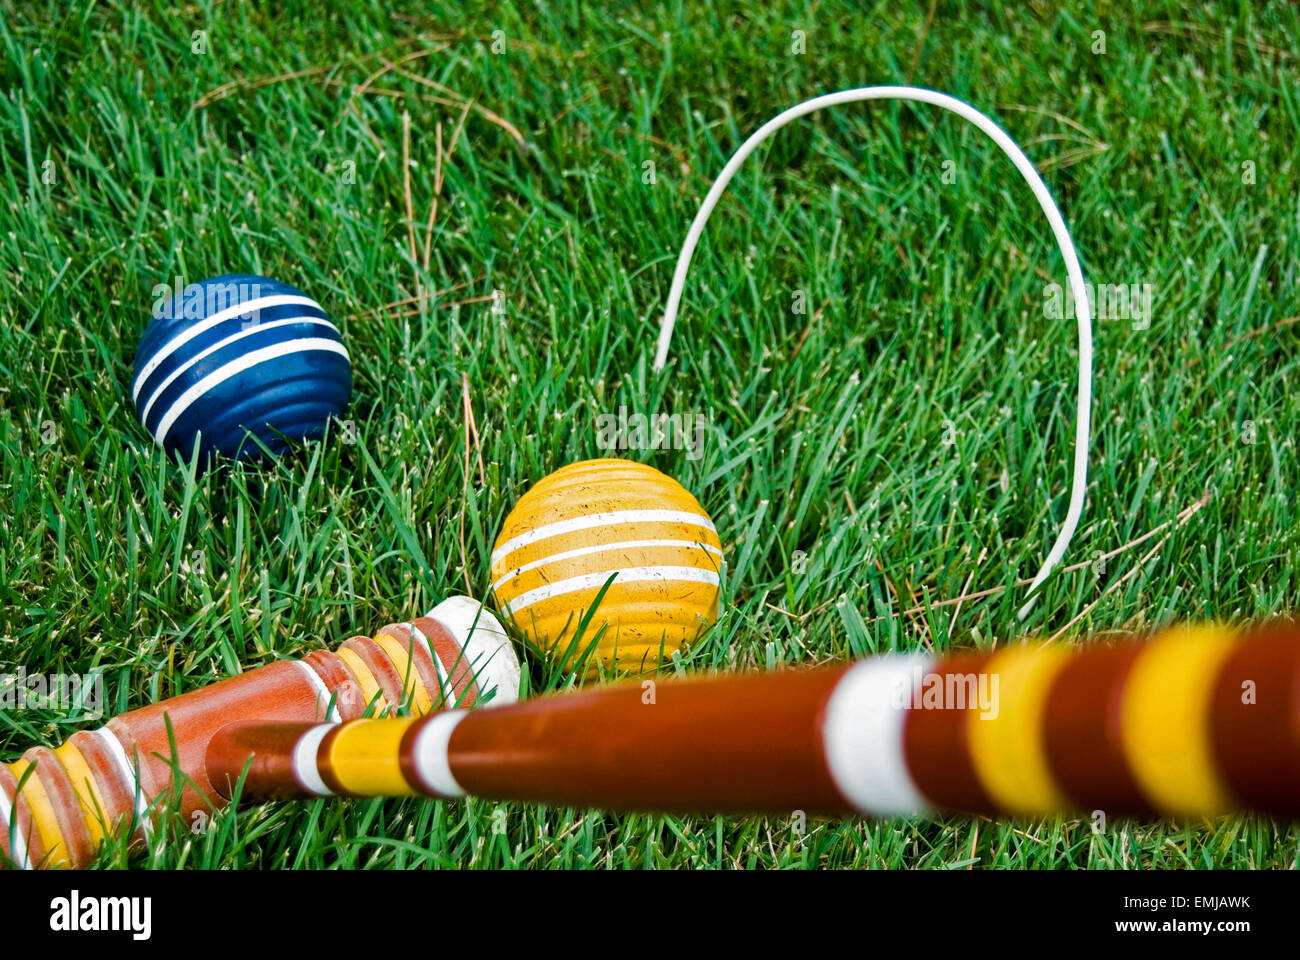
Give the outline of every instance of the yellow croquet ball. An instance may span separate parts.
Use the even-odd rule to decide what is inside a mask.
[[[652,467],[621,459],[595,459],[564,466],[535,484],[507,516],[491,557],[492,583],[499,605],[537,646],[574,658],[585,651],[603,625],[604,631],[588,667],[601,663],[624,671],[648,668],[695,639],[717,618],[722,546],[713,523],[698,501],[677,481]],[[582,636],[574,642],[578,625],[608,582],[608,587]]]

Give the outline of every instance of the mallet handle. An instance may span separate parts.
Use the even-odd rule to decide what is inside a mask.
[[[815,809],[828,811],[844,807],[821,755],[818,714],[846,666],[831,669],[728,677],[705,681],[630,683],[473,712],[453,711],[427,718],[363,721],[341,724],[234,724],[219,731],[208,748],[207,766],[219,788],[228,795],[252,757],[242,796],[387,795],[475,796],[518,799],[564,805],[673,810]]]
[[[1246,808],[1291,816],[1300,815],[1300,629],[1282,624],[1246,631],[1211,626],[1173,628],[1146,641],[1114,647],[1011,645],[992,653],[959,655],[935,663],[923,657],[887,655],[836,667],[680,681],[629,683],[466,713],[457,711],[419,719],[362,720],[343,724],[235,724],[218,731],[207,751],[207,769],[227,795],[247,769],[242,796],[394,795],[473,796],[586,807],[664,811],[856,812],[877,817],[951,810],[1037,816],[1071,810],[1200,816]]]

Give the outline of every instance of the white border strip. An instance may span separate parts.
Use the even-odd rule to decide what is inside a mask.
[[[443,702],[442,709],[449,709],[454,706],[455,700],[454,690],[451,684],[447,670],[438,653],[426,635],[415,626],[414,621],[406,624],[412,636],[418,638],[423,645],[435,667]]]
[[[300,295],[279,294],[255,298],[224,309],[188,327],[153,354],[142,369],[133,384],[133,401],[137,401],[143,384],[165,359],[177,349],[195,337],[230,319],[244,316],[252,312],[279,306],[301,306],[314,307],[324,313],[324,309],[315,301],[308,297]]]
[[[432,715],[424,724],[417,736],[412,749],[415,772],[424,786],[437,796],[449,798],[464,797],[467,793],[456,780],[450,766],[449,743],[452,733],[466,715],[465,710],[451,710]]]
[[[30,854],[26,840],[17,826],[13,813],[13,806],[4,788],[0,788],[0,819],[3,823],[9,844],[11,860],[18,869],[27,870],[32,869]],[[34,768],[31,776],[37,775]]]
[[[309,664],[302,660],[292,660],[307,676],[309,682],[317,694],[318,704],[318,711],[325,711],[325,723],[337,723],[341,721],[337,700],[331,704],[333,698],[330,690],[323,680]]]
[[[612,542],[580,548],[551,555],[525,564],[512,570],[492,585],[493,592],[518,575],[549,563],[562,561],[601,552],[622,549],[644,549],[677,547],[690,549],[701,548],[715,555],[720,559],[723,555],[721,550],[711,545],[695,541],[677,540],[636,540]]]
[[[713,523],[706,515],[686,511],[664,510],[621,510],[574,517],[533,528],[498,546],[491,555],[490,562],[494,565],[514,551],[542,539],[591,528],[633,523],[677,523],[701,527],[716,533]]]
[[[720,576],[714,571],[691,567],[673,566],[652,566],[593,572],[545,585],[523,593],[512,600],[504,603],[512,616],[531,606],[557,596],[588,589],[602,587],[613,574],[617,575],[610,587],[639,582],[677,582],[686,581],[718,586]]]
[[[314,795],[325,797],[334,796],[333,792],[325,784],[319,773],[318,758],[319,747],[325,736],[338,725],[326,723],[316,726],[304,733],[293,747],[292,764],[295,776],[302,787]]]
[[[910,816],[928,812],[930,805],[912,779],[906,763],[903,736],[905,718],[932,660],[924,654],[884,654],[860,661],[849,668],[834,687],[825,707],[822,734],[826,763],[836,788],[857,811],[871,817]]]
[[[239,340],[263,331],[296,324],[320,325],[339,333],[334,324],[327,319],[302,315],[291,317],[256,325],[240,331],[206,348],[175,369],[152,393],[139,414],[141,422],[146,422],[153,407],[159,396],[181,375],[203,359]]]
[[[93,731],[104,743],[117,765],[134,797],[136,824],[148,838],[152,830],[152,825],[148,817],[148,800],[144,795],[137,771],[128,758],[123,745],[117,737],[108,727],[104,726]]]
[[[315,352],[332,352],[350,360],[347,350],[339,341],[322,338],[300,338],[272,345],[246,354],[224,365],[206,376],[190,387],[174,402],[161,419],[155,435],[158,443],[162,444],[174,423],[198,399],[226,381],[255,366],[296,353]]]

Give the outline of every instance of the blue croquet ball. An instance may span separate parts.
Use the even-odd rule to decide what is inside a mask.
[[[152,319],[141,340],[135,359],[132,393],[139,420],[170,455],[189,459],[198,445],[200,463],[209,464],[213,453],[246,460],[263,453],[254,436],[277,455],[292,443],[322,434],[330,420],[346,411],[351,389],[351,361],[339,333],[319,304],[292,286],[257,275],[229,274],[192,284],[156,287]]]

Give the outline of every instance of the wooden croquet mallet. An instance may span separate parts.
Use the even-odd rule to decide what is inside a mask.
[[[230,724],[217,732],[207,750],[206,769],[219,790],[249,798],[328,795],[478,797],[608,809],[695,812],[740,811],[854,813],[879,817],[949,811],[1042,816],[1074,810],[1120,815],[1202,817],[1244,808],[1292,817],[1300,814],[1300,629],[1291,623],[1242,630],[1216,626],[1175,627],[1146,640],[1110,647],[1015,644],[990,653],[955,655],[937,662],[915,655],[882,655],[849,665],[681,681],[633,682],[469,712],[456,710],[419,718],[362,720],[343,724]]]
[[[402,713],[424,714],[450,706],[469,707],[482,702],[510,702],[518,698],[520,663],[499,623],[474,599],[454,596],[412,622],[384,626],[372,637],[352,637],[333,652],[318,650],[297,661],[279,661],[114,718],[99,730],[78,732],[59,748],[33,747],[12,765],[0,764],[0,850],[5,862],[20,866],[84,866],[91,861],[105,836],[118,829],[132,829],[145,840],[155,810],[177,794],[184,817],[225,804],[204,761],[214,732],[237,720],[293,722],[344,721]],[[179,791],[173,775],[178,769],[187,780]]]

